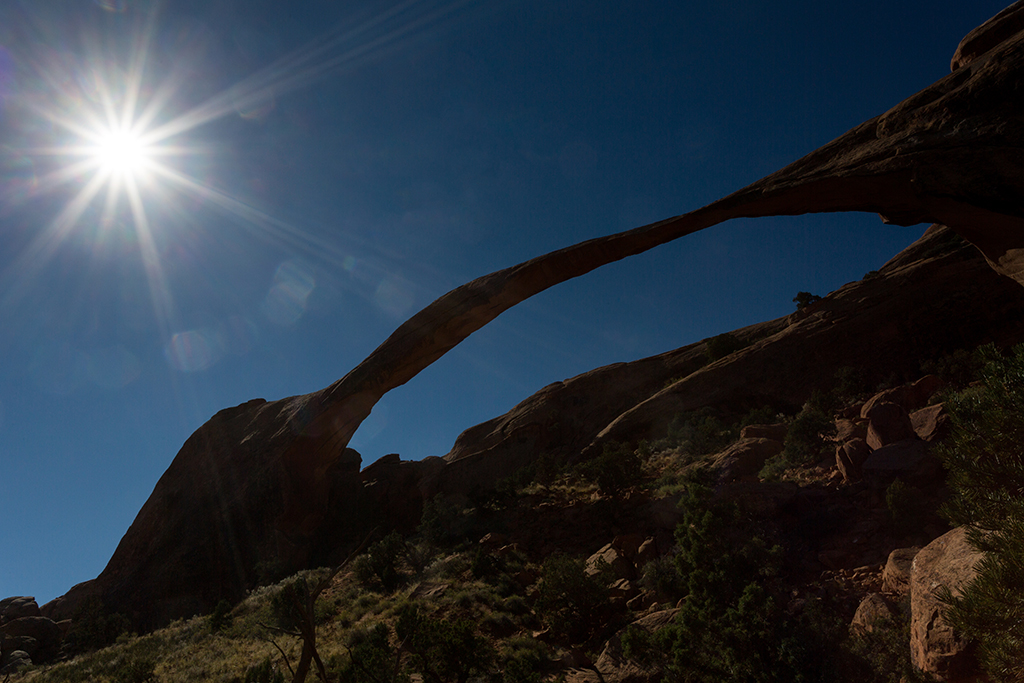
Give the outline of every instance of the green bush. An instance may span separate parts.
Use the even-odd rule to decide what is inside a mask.
[[[469,529],[469,521],[462,507],[456,504],[443,496],[438,495],[425,503],[420,524],[417,531],[421,537],[431,544],[438,546],[451,545],[464,539]]]
[[[670,424],[665,445],[678,448],[691,457],[717,452],[733,441],[737,434],[736,428],[726,424],[708,407],[678,415]]]
[[[969,351],[962,349],[958,349],[937,359],[921,361],[921,370],[926,373],[938,375],[952,388],[961,390],[978,378],[981,370],[986,361],[984,354],[981,350]]]
[[[209,623],[211,631],[215,632],[219,632],[230,626],[232,620],[230,614],[232,607],[231,603],[224,599],[218,602],[209,618]]]
[[[872,631],[853,634],[843,642],[841,652],[842,675],[839,680],[843,683],[924,683],[931,679],[915,667],[911,661],[909,644],[910,638],[909,595],[891,622],[876,625]]]
[[[397,588],[402,578],[398,566],[399,561],[405,553],[406,547],[402,537],[397,531],[393,531],[382,539],[370,545],[365,554],[357,558],[353,563],[353,569],[358,580],[365,585],[371,585],[377,583],[387,592],[392,592]]]
[[[72,653],[79,653],[98,649],[111,644],[121,635],[129,631],[130,623],[124,614],[109,612],[98,597],[85,599],[72,615],[72,624],[65,639],[66,648]]]
[[[1024,584],[1024,345],[1019,345],[1005,358],[991,345],[978,350],[984,362],[980,386],[968,389],[946,402],[952,421],[951,435],[939,448],[948,471],[948,480],[952,496],[943,510],[954,524],[967,526],[970,543],[986,554],[978,568],[978,575],[957,598],[948,595],[950,621],[968,637],[977,641],[979,658],[988,674],[996,681],[1024,681],[1024,593],[1020,589]]]
[[[617,493],[635,484],[642,474],[642,463],[635,450],[627,444],[615,443],[605,444],[601,454],[591,460],[580,465],[577,470],[583,477],[596,483],[601,492],[611,494]]]
[[[494,657],[494,653],[488,641],[477,634],[473,622],[465,619],[447,620],[425,616],[416,604],[407,604],[399,616],[396,626],[396,634],[410,654],[413,668],[422,674],[426,683],[466,683],[473,674],[485,675]]]
[[[834,681],[836,672],[826,642],[834,638],[835,626],[794,616],[785,608],[786,591],[780,581],[782,550],[773,540],[773,532],[754,519],[745,517],[734,503],[713,502],[709,490],[694,486],[689,488],[679,504],[684,517],[675,534],[679,550],[675,560],[687,595],[673,624],[654,634],[631,628],[622,639],[625,656],[636,660],[661,663],[667,681],[760,683],[790,681]]]
[[[606,577],[587,574],[585,559],[556,554],[549,557],[542,566],[536,610],[555,635],[575,643],[583,642],[593,635],[609,611],[610,603],[607,596]]]
[[[283,672],[276,670],[269,657],[257,664],[247,668],[244,676],[243,683],[285,683],[285,678]]]
[[[507,639],[500,660],[502,674],[500,679],[501,683],[540,683],[542,671],[548,658],[547,650],[541,642],[531,638],[522,637]]]
[[[798,311],[802,310],[817,302],[823,300],[820,296],[803,291],[800,291],[793,299],[793,301],[796,305]]]
[[[357,629],[350,634],[347,648],[349,656],[348,661],[338,667],[338,683],[405,683],[410,679],[401,666],[401,649],[392,643],[390,628],[386,624],[378,623],[371,628]]]
[[[155,680],[155,662],[149,659],[129,659],[118,667],[114,672],[113,679],[115,683],[149,683]]]
[[[713,362],[744,348],[748,345],[729,333],[724,333],[705,340],[705,353],[709,362]]]
[[[809,401],[791,422],[784,443],[783,451],[766,462],[759,476],[765,479],[777,479],[785,469],[813,465],[826,456],[829,445],[827,437],[835,433],[835,424],[833,419],[819,407]]]
[[[644,567],[642,576],[639,582],[644,589],[653,592],[662,601],[675,602],[685,594],[685,585],[676,562],[674,555],[665,555],[647,563]]]

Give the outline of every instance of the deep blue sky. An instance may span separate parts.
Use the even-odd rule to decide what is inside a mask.
[[[184,440],[217,410],[257,397],[273,399],[320,389],[344,375],[415,311],[464,281],[560,247],[693,210],[776,170],[942,77],[960,37],[1003,7],[1003,1],[716,2],[497,0],[354,2],[250,0],[6,0],[0,14],[0,596],[26,593],[46,601],[99,572]],[[789,313],[797,290],[824,294],[882,264],[924,229],[886,227],[874,215],[830,215],[730,223],[568,282],[510,311],[380,403],[352,443],[368,463],[389,452],[412,460],[446,453],[461,430],[502,413],[544,385],[605,364],[656,354],[733,328]],[[181,133],[160,142],[182,152],[160,161],[194,185],[141,175],[138,195],[147,222],[140,226],[123,191],[117,209],[105,213],[106,186],[70,220],[59,219],[93,178],[92,170],[59,176],[75,158],[53,153],[80,144],[74,126],[86,126],[107,93],[119,108],[132,77],[141,85],[138,110],[159,101],[149,129],[180,121]]]

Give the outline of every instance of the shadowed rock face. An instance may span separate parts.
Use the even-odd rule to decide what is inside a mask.
[[[101,595],[112,609],[128,612],[139,629],[162,624],[173,618],[209,610],[221,597],[236,598],[257,579],[257,564],[274,574],[295,569],[309,561],[342,494],[367,490],[347,442],[385,392],[400,386],[500,313],[542,290],[594,269],[733,218],[843,211],[875,211],[893,224],[936,222],[951,226],[976,245],[995,269],[1024,284],[1024,178],[1022,171],[1024,36],[1019,30],[1023,2],[1018,2],[969,36],[958,50],[953,74],[793,164],[721,200],[689,214],[571,246],[478,279],[449,292],[412,317],[344,378],[319,392],[272,402],[254,401],[219,413],[190,437],[138,515],[100,576],[44,607],[46,613],[65,617],[87,595]],[[441,478],[437,463],[406,466],[401,476],[422,467],[424,477]]]

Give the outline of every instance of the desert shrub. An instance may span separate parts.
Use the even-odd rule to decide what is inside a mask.
[[[356,629],[350,634],[347,646],[348,660],[340,664],[332,662],[331,668],[336,670],[339,683],[405,683],[410,679],[401,666],[401,649],[392,643],[391,631],[385,623],[379,623],[370,628]]]
[[[380,540],[370,545],[366,552],[353,562],[353,569],[358,580],[365,585],[371,585],[377,583],[387,592],[395,591],[402,578],[398,566],[398,562],[405,552],[405,543],[401,535],[397,531],[393,531]]]
[[[408,604],[399,616],[395,629],[397,635],[411,656],[413,668],[422,674],[427,683],[466,683],[472,674],[486,674],[495,654],[488,641],[476,633],[474,623],[466,619],[437,619],[424,615],[417,604]]]
[[[778,411],[770,406],[765,405],[758,408],[752,409],[740,419],[736,432],[737,436],[740,429],[749,425],[760,424],[771,424],[777,422],[780,416]]]
[[[463,508],[445,497],[438,495],[425,503],[420,524],[417,530],[418,534],[429,543],[439,546],[451,545],[463,540],[470,526],[470,522]]]
[[[943,510],[954,524],[967,526],[969,542],[986,554],[978,566],[979,573],[957,598],[947,594],[950,621],[968,637],[977,641],[979,658],[988,674],[996,681],[1024,681],[1024,593],[1019,589],[1024,583],[1024,405],[1024,345],[1019,345],[1005,358],[991,345],[978,350],[984,362],[980,385],[960,393],[947,402],[953,428],[950,436],[939,448],[946,466],[952,496]]]
[[[155,680],[155,662],[150,659],[136,659],[132,658],[127,660],[115,669],[112,676],[114,683],[149,683]]]
[[[735,439],[737,430],[723,422],[709,407],[684,413],[675,417],[669,427],[665,446],[676,447],[692,457],[713,453],[722,449]]]
[[[921,361],[921,370],[926,373],[938,375],[952,388],[958,390],[965,388],[978,377],[985,362],[984,352],[980,350],[970,351],[963,349],[957,349],[936,359]]]
[[[683,579],[673,555],[664,555],[649,562],[644,566],[642,576],[639,581],[640,585],[646,590],[654,593],[662,601],[675,602],[686,593]]]
[[[831,407],[837,410],[865,397],[870,394],[873,388],[867,371],[863,367],[843,366],[836,370],[831,395]]]
[[[842,644],[840,655],[842,664],[839,679],[839,683],[925,683],[928,679],[911,661],[909,643],[910,639],[909,596],[890,622],[876,624],[872,631],[852,634]]]
[[[209,618],[209,623],[211,631],[215,632],[219,632],[230,626],[232,620],[230,613],[232,609],[232,604],[228,601],[223,599],[218,602]]]
[[[822,300],[822,297],[809,292],[801,291],[793,298],[793,302],[794,302],[798,311],[802,310],[817,302]]]
[[[506,597],[500,602],[500,609],[506,613],[519,616],[530,613],[531,609],[523,596],[514,594]]]
[[[783,551],[773,540],[773,532],[756,519],[745,517],[734,503],[713,502],[709,490],[691,486],[680,502],[683,518],[675,533],[679,549],[675,562],[683,579],[686,597],[673,624],[652,635],[634,627],[622,637],[625,655],[636,660],[659,662],[664,668],[666,680],[694,682],[733,681],[744,683],[787,681],[833,681],[835,672],[823,641],[834,629],[791,614],[784,601],[787,594],[779,580]]]
[[[247,668],[242,683],[285,683],[284,673],[276,669],[268,656],[259,663]]]
[[[724,333],[705,340],[705,353],[709,362],[713,362],[746,347],[748,344],[740,340],[730,333]]]
[[[635,450],[627,444],[617,443],[609,443],[604,445],[602,453],[593,459],[578,466],[577,470],[580,475],[598,485],[598,489],[604,493],[614,494],[636,483],[642,473],[642,463]]]
[[[72,653],[79,653],[98,649],[111,644],[122,634],[129,632],[130,624],[126,616],[122,614],[109,612],[98,597],[85,599],[72,615],[72,624],[65,639],[66,648]]]
[[[406,543],[403,557],[416,574],[421,574],[434,558],[435,554],[433,549],[427,543]]]
[[[541,679],[541,672],[546,662],[548,655],[546,648],[541,642],[532,638],[520,637],[506,640],[500,657],[501,683],[539,683]]]
[[[827,453],[829,446],[827,437],[835,433],[835,421],[822,409],[809,402],[792,421],[784,441],[783,451],[766,462],[759,476],[765,479],[777,479],[785,469],[812,465],[821,460]]]
[[[582,642],[592,635],[596,627],[608,611],[610,605],[607,594],[605,577],[600,574],[587,575],[585,559],[555,553],[547,559],[542,566],[536,608],[539,615],[555,634],[572,642]]]
[[[898,476],[886,489],[885,496],[887,506],[893,528],[898,534],[907,534],[921,527],[924,516],[929,512],[924,503],[924,493],[913,486],[908,485]]]

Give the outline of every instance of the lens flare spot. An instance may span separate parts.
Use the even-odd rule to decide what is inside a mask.
[[[394,317],[404,317],[410,310],[415,302],[411,287],[406,281],[398,278],[389,278],[379,284],[374,295],[374,301],[381,310]]]
[[[138,358],[123,346],[118,345],[113,347],[95,350],[88,354],[87,377],[92,383],[102,388],[111,389],[120,389],[134,382],[141,375],[141,364]]]
[[[178,333],[172,336],[165,348],[165,357],[172,367],[182,372],[190,373],[203,371],[213,366],[223,356],[223,347],[218,337],[214,332],[204,329],[198,329]]]
[[[285,326],[292,325],[300,319],[306,311],[308,299],[316,285],[312,268],[301,260],[292,259],[281,264],[275,273],[274,282],[263,302],[263,311],[268,320],[275,324]]]

